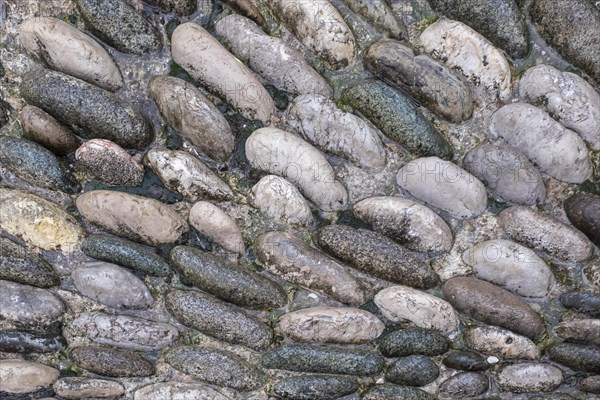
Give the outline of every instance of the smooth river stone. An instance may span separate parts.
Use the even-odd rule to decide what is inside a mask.
[[[177,328],[170,324],[152,321],[140,318],[121,315],[112,315],[99,312],[80,313],[73,321],[65,325],[64,329],[70,336],[90,338],[94,343],[133,350],[146,351],[159,350],[176,341],[180,337]]]
[[[511,97],[511,73],[509,64],[501,52],[493,46],[491,42],[468,26],[458,21],[442,18],[427,28],[419,37],[419,42],[426,52],[443,61],[448,67],[460,71],[468,80],[481,87],[482,92],[494,98],[498,97],[505,101]]]
[[[77,149],[78,145],[78,140],[75,135],[53,117],[40,108],[30,105],[26,105],[22,110],[19,116],[19,120],[23,133],[23,137],[40,144],[57,155],[65,155]]]
[[[538,392],[551,391],[560,385],[563,380],[563,372],[556,367],[549,364],[535,363],[520,363],[506,366],[498,373],[497,378],[498,384],[502,390],[516,393],[531,392]]]
[[[130,309],[149,308],[154,302],[153,298],[147,286],[138,278],[130,272],[116,265],[99,261],[97,262],[89,262],[79,267],[72,271],[71,276],[78,291],[85,296],[113,308],[122,309]]]
[[[43,258],[26,248],[19,245],[8,239],[0,237],[0,279],[7,280],[23,284],[45,288],[60,284],[60,278],[58,274],[50,264]]]
[[[156,149],[152,149],[147,154],[145,158],[147,165],[157,174],[161,181],[167,188],[180,194],[189,201],[195,202],[200,199],[229,200],[233,197],[233,193],[228,185],[215,173],[211,170],[201,161],[189,153],[184,151],[176,151]]]
[[[259,120],[265,124],[269,124],[276,110],[273,100],[251,70],[233,56],[223,45],[201,26],[191,22],[187,22],[178,26],[173,33],[171,39],[171,51],[173,60],[203,85],[211,92],[227,101],[241,114],[245,117],[252,120]]]
[[[238,356],[228,351],[192,346],[180,346],[169,351],[166,356],[166,361],[175,368],[191,376],[196,379],[215,385],[228,387],[243,391],[248,391],[257,389],[264,384],[264,376],[257,368]]]
[[[573,225],[587,236],[596,246],[600,247],[600,196],[586,193],[578,193],[565,200],[564,206],[567,216]]]
[[[453,242],[452,232],[444,220],[429,208],[411,200],[399,197],[385,196],[367,198],[355,204],[353,210],[357,217],[372,225],[374,230],[390,238],[396,242],[412,250],[422,252],[445,252],[451,250]]]
[[[148,385],[136,390],[134,394],[134,400],[231,400],[208,386],[197,384],[184,383],[171,381],[172,382],[156,383]]]
[[[527,207],[514,206],[504,210],[499,215],[497,220],[499,225],[508,237],[525,245],[534,250],[545,253],[555,258],[566,261],[579,262],[590,258],[593,253],[593,247],[584,234],[573,228]]]
[[[193,227],[229,252],[245,254],[245,247],[240,229],[234,219],[219,207],[209,202],[203,201],[199,201],[193,205],[189,213],[189,224]]]
[[[59,190],[71,194],[78,192],[80,187],[78,182],[67,167],[50,151],[39,144],[26,139],[10,136],[0,136],[0,166],[5,167],[13,172],[23,180],[33,185],[48,189]]]
[[[554,330],[557,335],[564,340],[574,342],[578,342],[600,346],[600,319],[577,319],[569,321],[564,321],[554,326]]]
[[[299,342],[314,342],[348,344],[359,344],[368,342],[380,336],[385,328],[384,324],[374,315],[366,311],[353,308],[318,307],[302,309],[285,314],[280,318],[276,330],[280,333]]]
[[[47,250],[60,250],[66,253],[74,252],[84,236],[84,231],[73,217],[55,204],[37,196],[20,191],[0,188],[0,228],[13,235],[19,237],[29,244]]]
[[[463,338],[466,345],[471,349],[486,354],[496,356],[502,359],[525,359],[534,360],[539,359],[540,353],[534,343],[526,337],[518,335],[506,329],[494,326],[478,327],[465,331]]]
[[[207,294],[195,291],[172,290],[168,292],[165,297],[166,308],[178,321],[205,334],[226,342],[243,345],[258,351],[265,350],[271,343],[273,334],[270,327],[257,319],[248,315],[240,309],[232,305]]]
[[[489,378],[484,374],[473,372],[462,372],[447,379],[440,384],[439,389],[440,397],[452,399],[457,398],[468,398],[480,395],[487,391],[489,387]],[[441,397],[443,396],[449,396],[447,397]]]
[[[364,80],[345,90],[342,96],[343,101],[351,106],[367,118],[389,138],[398,143],[411,152],[419,156],[437,156],[444,159],[451,158],[453,151],[452,146],[430,121],[422,113],[411,98],[394,88],[379,80]]]
[[[140,186],[144,178],[144,167],[133,157],[125,150],[118,145],[110,141],[103,139],[93,139],[83,143],[77,150],[75,154],[76,163],[77,167],[92,177],[110,185],[121,185]]]
[[[255,309],[269,309],[283,307],[287,302],[287,296],[284,290],[276,284],[263,276],[239,266],[226,260],[192,247],[184,246],[177,246],[170,252],[170,258],[173,268],[188,282],[204,291],[224,300],[240,306]]]
[[[493,284],[471,277],[456,277],[446,281],[443,286],[444,297],[459,311],[464,313],[470,317],[488,324],[503,327],[533,339],[540,338],[545,330],[543,323],[540,317],[525,301],[513,294]]]
[[[439,285],[439,279],[429,264],[423,261],[390,239],[378,233],[364,229],[355,229],[349,226],[336,224],[323,227],[315,232],[313,239],[322,250],[345,262],[359,270],[385,280],[421,289],[429,289]]]
[[[114,91],[122,86],[123,80],[120,71],[110,56],[102,46],[92,38],[66,22],[52,17],[34,17],[26,20],[20,27],[20,42],[27,52],[44,62],[48,67],[78,78],[107,90]]]
[[[37,326],[48,325],[62,316],[65,311],[65,307],[61,300],[49,291],[42,289],[7,281],[0,280],[0,292],[2,295],[0,298],[0,319],[4,319],[21,325],[33,327]]]
[[[446,212],[453,218],[460,219],[471,219],[480,215],[487,209],[487,193],[484,185],[475,177],[463,169],[448,161],[443,160],[437,157],[426,157],[413,160],[400,169],[396,177],[398,186],[427,205]]]
[[[466,351],[456,351],[447,355],[442,361],[446,367],[459,370],[470,371],[483,371],[491,368],[493,365],[488,363],[486,357],[474,352]]]
[[[374,302],[380,310],[385,318],[395,323],[402,324],[408,323],[408,324],[422,328],[435,330],[447,334],[455,331],[459,326],[460,321],[457,314],[449,303],[439,298],[416,289],[403,286],[393,286],[382,290],[375,295]]]
[[[322,252],[310,246],[299,238],[289,233],[281,232],[268,232],[260,235],[255,239],[254,250],[258,263],[270,272],[289,282],[300,285],[312,290],[320,291],[341,302],[352,305],[360,305],[365,301],[366,297],[357,280],[341,265],[336,261]]]
[[[32,330],[2,330],[0,333],[0,352],[17,353],[50,353],[64,350],[67,345],[66,340],[61,336],[57,334],[40,332]]]
[[[554,279],[552,272],[546,264],[534,251],[509,240],[496,239],[479,243],[464,252],[462,258],[465,263],[473,268],[474,274],[479,278],[498,285],[514,293],[527,297],[543,297],[547,295],[550,286]]]
[[[379,384],[372,387],[362,395],[362,400],[437,400],[437,397],[422,390],[416,388],[396,386],[396,385],[386,383],[384,384]]]
[[[546,195],[546,191],[541,174],[533,164],[519,151],[503,145],[499,146],[494,144],[483,144],[467,152],[463,160],[463,168],[480,180],[486,186],[493,197],[502,202],[525,205],[533,205],[544,202]]]
[[[559,299],[562,305],[566,308],[573,309],[578,312],[586,314],[593,317],[600,317],[600,293],[572,292],[568,292],[561,295]]]
[[[161,113],[167,121],[181,133],[183,137],[189,140],[211,158],[217,161],[225,161],[234,153],[234,142],[235,138],[227,121],[217,108],[193,85],[179,78],[168,76],[158,76],[151,79],[149,85],[149,94],[156,103]]]
[[[398,330],[393,332],[383,337],[379,344],[379,349],[382,354],[387,357],[399,357],[417,354],[428,356],[434,356],[443,354],[448,351],[450,343],[447,338],[438,332],[419,328],[408,328],[410,329]]]
[[[257,184],[252,187],[253,201],[263,214],[281,223],[302,226],[311,225],[314,221],[310,207],[308,203],[297,188],[290,182],[285,179],[275,175],[267,175],[259,180]]]
[[[342,397],[353,393],[357,391],[359,386],[355,379],[345,377],[324,375],[312,375],[308,376],[300,376],[288,378],[279,381],[273,386],[272,393],[279,398],[292,399],[330,399]]]
[[[215,25],[215,33],[231,51],[234,54],[268,82],[277,88],[295,94],[306,94],[313,93],[330,98],[334,92],[324,78],[315,71],[298,50],[290,46],[282,39],[268,35],[253,21],[238,14],[231,14],[218,21]]]
[[[58,378],[60,373],[57,369],[38,363],[12,359],[0,360],[0,391],[9,394],[6,398],[22,398],[19,396],[11,396],[10,394],[21,394],[34,392],[52,385]]]
[[[100,190],[83,193],[76,201],[76,205],[82,217],[116,235],[125,237],[132,240],[144,242],[153,245],[176,242],[189,228],[187,222],[167,205],[156,200],[120,192]]]
[[[581,183],[590,178],[592,174],[592,165],[585,143],[577,133],[565,128],[542,110],[534,106],[523,103],[513,103],[504,106],[497,110],[491,117],[489,128],[489,138],[494,139],[500,139],[516,150],[521,152],[528,157],[531,162],[538,166],[540,170],[559,180],[570,183]]]
[[[385,0],[344,0],[345,3],[356,13],[362,16],[368,21],[379,31],[386,35],[399,40],[408,39],[408,35],[406,27],[398,15],[396,15]]]
[[[98,398],[120,398],[125,392],[124,386],[117,382],[108,380],[79,377],[66,377],[58,380],[53,386],[54,391],[62,398],[71,399]]]
[[[250,163],[254,168],[284,177],[296,185],[303,194],[320,208],[325,211],[335,211],[345,208],[348,198],[348,194],[344,186],[336,179],[334,170],[322,153],[317,149],[300,138],[288,132],[275,128],[262,128],[253,132],[246,142],[245,147],[246,155]]]
[[[142,149],[149,145],[152,140],[153,133],[149,122],[140,114],[121,101],[113,94],[89,83],[55,71],[39,69],[24,76],[20,87],[20,92],[26,102],[42,109],[86,139],[99,138],[110,140],[125,148],[131,148]]]
[[[162,47],[160,31],[141,14],[125,1],[121,0],[75,0],[78,9],[88,28],[100,39],[121,52],[130,54],[139,55],[158,50]]]
[[[577,371],[581,371],[599,374],[600,372],[600,347],[595,346],[571,343],[559,343],[551,346],[546,349],[546,353],[552,361],[559,363]]]
[[[385,358],[374,352],[349,346],[317,345],[304,345],[288,345],[274,349],[264,354],[262,358],[262,367],[269,369],[279,369],[291,371],[365,376],[376,375],[382,371],[385,363]]]
[[[572,72],[563,72],[549,65],[539,65],[527,70],[519,82],[519,97],[527,102],[544,109],[555,119],[567,128],[579,134],[592,150],[600,150],[600,96],[593,87],[585,80]]]
[[[83,346],[74,348],[71,352],[70,356],[77,366],[96,374],[111,377],[141,377],[150,376],[155,374],[155,368],[148,360],[134,352],[94,346]]]
[[[394,384],[419,387],[424,386],[436,380],[439,375],[439,369],[434,361],[430,358],[420,355],[412,355],[410,356],[400,358],[387,369],[385,376],[386,382],[394,383]]]
[[[328,0],[324,0],[317,3],[301,1],[277,0],[268,0],[267,3],[271,10],[296,37],[307,47],[319,56],[324,59],[331,69],[337,70],[347,67],[353,62],[355,55],[355,39],[351,31],[341,15],[332,3]]]
[[[311,143],[327,153],[344,158],[366,169],[378,169],[383,167],[386,162],[385,149],[377,131],[356,115],[342,111],[329,99],[321,95],[303,95],[297,97],[290,103],[286,112],[286,119],[290,132],[298,134]]]
[[[426,55],[415,56],[412,50],[396,40],[382,39],[370,47],[365,57],[365,67],[375,75],[408,93],[415,98],[424,106],[439,116],[456,123],[469,119],[473,112],[473,100],[470,90],[467,85],[456,76],[449,68]]]

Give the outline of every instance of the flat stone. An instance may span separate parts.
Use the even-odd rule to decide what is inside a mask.
[[[93,373],[109,377],[137,377],[150,376],[155,374],[155,368],[149,361],[133,352],[93,346],[82,346],[72,350],[70,354],[71,358],[79,367],[87,370]]]
[[[190,225],[209,238],[220,245],[226,250],[234,253],[245,254],[245,247],[240,229],[234,219],[219,207],[209,202],[203,201],[199,201],[193,205],[189,213],[189,219]]]
[[[439,387],[439,391],[441,395],[451,399],[456,398],[477,396],[482,394],[488,390],[489,386],[489,381],[488,377],[480,373],[472,372],[462,372],[451,377],[442,382]]]
[[[76,137],[70,130],[60,123],[53,117],[41,109],[31,105],[27,105],[22,110],[19,116],[19,120],[23,133],[23,137],[40,144],[57,155],[65,155],[77,149],[78,145],[78,141]]]
[[[33,392],[50,386],[59,378],[59,371],[55,369],[39,363],[17,360],[5,359],[0,361],[0,380],[2,383],[1,390],[10,394],[19,394]]]
[[[359,386],[355,379],[337,376],[319,375],[313,375],[309,376],[302,376],[287,378],[279,381],[273,386],[272,393],[280,398],[302,400],[321,400],[343,397],[351,394],[357,391]]]
[[[64,350],[67,344],[65,340],[62,336],[52,333],[48,333],[26,330],[2,330],[0,333],[0,352],[17,353],[49,353]]]
[[[438,332],[419,328],[409,328],[402,330],[397,330],[383,337],[379,344],[379,349],[382,354],[387,357],[401,357],[411,355],[415,355],[434,356],[443,354],[448,351],[450,344],[447,338]]]
[[[98,398],[112,398],[122,396],[125,392],[124,387],[118,382],[100,379],[77,377],[66,377],[60,379],[54,383],[53,388],[56,394],[67,399]]]
[[[8,239],[0,237],[0,279],[8,280],[19,283],[34,286],[45,288],[60,284],[60,277],[51,265],[44,259],[38,255]]]
[[[75,154],[76,164],[77,168],[93,178],[110,185],[119,185],[140,186],[144,178],[144,168],[135,158],[131,156],[122,148],[118,145],[110,141],[103,139],[92,139],[82,144],[77,150]]]
[[[477,327],[467,330],[463,335],[464,343],[471,349],[486,354],[496,356],[502,359],[523,359],[534,360],[539,359],[540,353],[535,344],[527,338],[516,334],[506,329],[494,326],[487,327]]]
[[[564,205],[567,216],[571,222],[577,229],[585,234],[596,246],[600,247],[600,196],[584,193],[578,193],[566,199]]]
[[[600,319],[575,319],[577,320],[564,321],[554,326],[554,331],[561,339],[573,342],[578,342],[600,346]]]
[[[270,218],[282,223],[294,225],[311,225],[314,221],[309,204],[296,187],[290,182],[285,179],[275,175],[267,175],[259,180],[257,184],[252,187],[253,200],[263,214]]]
[[[497,381],[499,385],[503,390],[517,393],[551,391],[560,385],[563,380],[563,374],[561,370],[549,364],[535,363],[522,363],[506,366],[497,374]]]
[[[145,386],[135,391],[134,396],[134,400],[231,400],[210,387],[202,385],[177,382],[165,382],[152,384]]]
[[[45,326],[50,324],[61,317],[65,311],[65,307],[61,300],[53,294],[47,290],[2,280],[0,280],[0,291],[3,295],[0,298],[0,318],[28,327]]]
[[[439,375],[439,369],[433,360],[427,357],[420,355],[412,355],[398,359],[387,371],[385,376],[386,381],[400,385],[413,386],[424,386],[434,381]]]

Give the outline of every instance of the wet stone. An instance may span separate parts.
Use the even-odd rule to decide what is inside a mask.
[[[270,351],[264,354],[262,360],[262,367],[270,369],[280,369],[292,371],[347,375],[367,376],[376,374],[382,371],[384,366],[384,358],[376,353],[366,350],[352,348],[348,346],[343,347],[330,345],[287,345]]]
[[[600,196],[584,193],[580,193],[567,198],[564,205],[567,216],[573,225],[587,236],[596,246],[600,247]]]
[[[156,276],[167,276],[170,272],[169,263],[156,253],[153,247],[135,243],[125,239],[107,235],[98,234],[89,236],[82,242],[81,249],[86,255],[93,258],[122,266],[137,271]]]
[[[150,376],[155,374],[155,368],[149,361],[133,352],[93,346],[84,346],[73,349],[70,354],[71,358],[79,367],[96,374],[111,377],[135,377]]]
[[[67,344],[65,340],[62,336],[56,334],[26,330],[4,330],[0,332],[0,352],[19,353],[46,353],[64,350]]]
[[[449,348],[449,342],[447,338],[439,333],[434,331],[417,328],[410,328],[408,329],[395,331],[389,334],[382,339],[379,344],[379,349],[382,354],[387,357],[399,357],[417,354],[427,356],[434,356],[443,354],[447,352]]]
[[[419,389],[410,387],[403,387],[390,384],[383,384],[381,385],[377,385],[369,389],[362,397],[363,400],[436,400],[435,396]]]
[[[505,367],[498,373],[497,378],[498,384],[503,390],[517,393],[528,392],[540,392],[553,390],[561,384],[563,380],[563,374],[561,370],[549,364],[533,363],[522,363],[510,365]]]
[[[316,375],[303,376],[288,378],[280,381],[275,384],[272,391],[274,395],[282,398],[294,400],[323,400],[341,397],[351,394],[357,391],[359,387],[358,383],[353,379],[338,376]]]
[[[546,353],[550,358],[551,360],[566,366],[574,370],[600,374],[600,347],[595,346],[570,343],[560,343],[551,346],[546,349]]]
[[[466,331],[463,336],[464,342],[469,348],[485,354],[493,355],[503,359],[527,359],[534,360],[540,358],[540,352],[532,341],[525,337],[516,334],[506,329],[495,326],[487,327],[476,327]]]
[[[173,349],[167,353],[166,358],[167,362],[177,369],[199,380],[215,385],[228,387],[244,391],[255,390],[264,384],[264,377],[258,369],[241,358],[229,352],[221,350],[189,346],[182,346]]]
[[[78,146],[78,141],[74,134],[61,124],[53,117],[41,109],[31,105],[27,105],[22,109],[19,119],[23,133],[24,138],[40,144],[57,155],[64,155],[76,150]]]
[[[34,392],[52,385],[59,378],[59,372],[58,370],[39,363],[17,360],[6,359],[0,361],[0,380],[2,384],[0,388],[1,392],[9,393],[8,398],[16,398],[10,394],[20,394]]]
[[[110,141],[102,139],[92,139],[82,144],[75,153],[76,165],[80,170],[85,172],[89,176],[110,185],[121,185],[140,186],[144,178],[144,167],[121,147]]]
[[[397,360],[387,371],[385,377],[387,381],[398,385],[415,386],[424,386],[434,381],[439,376],[439,370],[434,361],[427,357],[420,355],[411,355]]]
[[[202,385],[177,382],[166,382],[164,383],[156,383],[145,386],[135,391],[134,400],[173,400],[177,399],[186,400],[202,400],[206,399],[211,400],[231,400],[210,387]]]
[[[28,249],[17,244],[8,239],[0,237],[0,279],[9,280],[18,283],[45,288],[58,285],[61,279],[52,266],[44,259]]]
[[[60,379],[54,383],[53,388],[57,395],[67,399],[96,398],[113,398],[122,396],[125,391],[124,387],[118,382],[106,380],[80,377],[66,377]]]
[[[570,292],[562,295],[560,297],[561,304],[565,307],[588,315],[592,317],[600,317],[600,294],[596,293],[574,292]]]
[[[4,319],[26,327],[46,326],[58,319],[62,316],[65,311],[65,307],[61,300],[53,294],[47,290],[2,280],[0,280],[0,291],[3,295],[0,298],[0,319]]]
[[[439,391],[441,395],[451,399],[463,397],[477,396],[482,394],[488,390],[489,386],[489,378],[483,374],[474,372],[464,372],[455,375],[449,378],[440,384]]]
[[[458,370],[469,371],[483,371],[492,367],[483,356],[477,353],[466,351],[457,351],[448,354],[443,360],[443,363],[446,367]]]

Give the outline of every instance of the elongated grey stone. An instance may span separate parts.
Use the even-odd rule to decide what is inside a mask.
[[[15,243],[8,239],[0,237],[0,279],[8,280],[23,284],[45,288],[60,284],[60,277],[54,269],[46,260],[27,249]]]
[[[287,378],[277,382],[273,388],[273,394],[279,397],[289,399],[328,399],[342,397],[353,393],[357,391],[359,386],[356,380],[344,377],[321,375],[313,375],[309,376],[304,376]]]
[[[64,350],[68,344],[62,336],[56,334],[27,330],[2,330],[0,333],[0,351],[11,353],[47,353]]]
[[[102,347],[94,346],[82,346],[72,350],[70,355],[73,360],[80,367],[96,374],[111,377],[141,377],[154,375],[155,371],[155,367],[145,358],[133,352]]]
[[[65,311],[65,307],[62,301],[52,293],[44,289],[37,288],[8,281],[0,280],[0,292],[4,294],[0,298],[0,317],[11,322],[16,322],[23,326],[30,327],[46,326],[60,318]]]

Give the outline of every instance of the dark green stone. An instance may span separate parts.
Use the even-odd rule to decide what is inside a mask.
[[[439,369],[434,361],[427,357],[420,355],[412,355],[397,360],[388,370],[385,376],[387,381],[396,384],[410,386],[424,386],[434,381],[439,375]]]
[[[256,309],[267,309],[283,307],[287,302],[287,295],[281,287],[272,281],[256,273],[244,269],[226,260],[192,247],[184,246],[177,246],[171,251],[170,258],[174,269],[185,278],[188,282],[202,290],[224,300],[240,306]]]
[[[297,345],[287,345],[273,350],[265,354],[262,359],[263,368],[276,369],[281,369],[293,371],[362,376],[374,375],[381,372],[384,366],[384,359],[376,353],[367,350],[357,349],[347,346]]]
[[[7,330],[5,331],[0,331],[0,352],[25,353],[43,353],[61,351],[65,349],[67,345],[66,339],[59,335],[23,330]]]
[[[132,242],[125,239],[112,236],[98,234],[88,236],[83,242],[81,248],[84,253],[90,257],[100,260],[120,265],[124,267],[152,275],[159,276],[167,276],[170,271],[169,265],[163,258],[158,255],[152,247]]]
[[[600,373],[600,347],[595,346],[570,343],[560,343],[551,346],[545,350],[551,360],[564,365],[574,370],[595,373]]]
[[[110,377],[135,377],[150,376],[155,374],[155,368],[149,361],[133,352],[95,346],[84,346],[73,349],[70,355],[72,360],[81,368],[85,369],[93,373]]]
[[[54,71],[39,69],[24,76],[20,89],[21,94],[28,103],[36,106],[47,112],[81,136],[88,139],[101,138],[110,140],[125,148],[137,148],[142,149],[149,145],[152,140],[152,130],[147,120],[120,101],[113,94],[79,79]]]
[[[366,80],[344,91],[342,99],[366,117],[388,137],[400,144],[413,154],[420,156],[436,156],[443,159],[452,158],[453,150],[450,144],[425,116],[421,112],[411,99],[397,90],[380,81],[372,80]]]
[[[284,379],[276,383],[273,389],[273,394],[280,398],[294,400],[323,400],[334,399],[348,395],[357,391],[359,387],[355,379],[337,376],[317,375],[311,375],[307,376],[301,376]]]
[[[409,329],[394,331],[383,338],[379,344],[379,348],[382,354],[387,357],[398,357],[417,354],[429,356],[434,356],[442,354],[448,351],[449,346],[449,342],[447,338],[441,334],[437,332],[419,328],[409,328]]]
[[[52,266],[45,260],[28,249],[17,244],[6,238],[0,238],[0,279],[7,280],[23,284],[44,288],[55,286],[60,284],[60,278]]]
[[[379,385],[373,387],[363,394],[361,398],[363,400],[436,400],[438,399],[434,396],[417,388],[403,387],[385,383],[387,384]]]
[[[477,353],[465,351],[458,351],[448,354],[443,360],[443,364],[449,368],[460,370],[469,371],[481,371],[489,369],[491,366],[487,361],[485,357]]]

